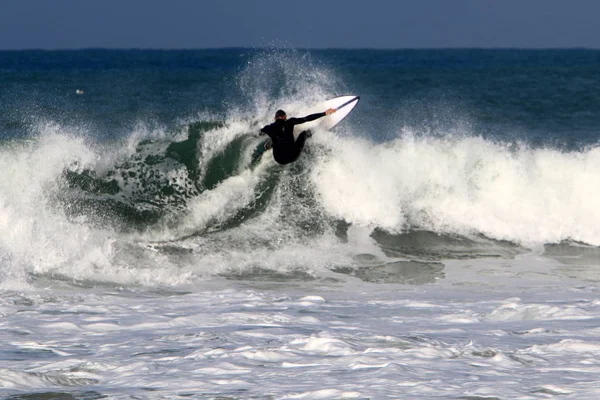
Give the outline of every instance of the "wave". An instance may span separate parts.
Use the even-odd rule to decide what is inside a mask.
[[[356,231],[371,253],[381,253],[386,258],[409,257],[432,260],[445,258],[512,257],[526,247],[571,241],[600,246],[600,213],[595,205],[595,177],[600,174],[599,147],[572,153],[492,142],[479,137],[426,137],[403,131],[395,141],[377,144],[353,135],[349,126],[344,133],[316,132],[301,159],[290,167],[278,167],[267,152],[254,166],[251,155],[261,142],[252,135],[253,122],[199,121],[180,127],[179,138],[168,140],[165,133],[134,132],[124,143],[93,144],[56,126],[45,126],[46,132],[35,139],[5,144],[0,150],[0,165],[5,172],[0,180],[0,221],[4,234],[0,240],[4,277],[15,271],[97,279],[104,269],[108,280],[133,279],[142,283],[186,281],[185,274],[170,278],[166,263],[176,269],[193,241],[192,253],[208,265],[214,262],[229,271],[242,264],[254,269],[271,254],[273,266],[290,264],[285,252],[303,252],[303,246],[319,244],[319,263],[340,271],[357,260],[347,247],[356,249]],[[131,248],[138,242],[167,258],[169,262]],[[124,250],[136,255],[127,260],[116,255]],[[161,264],[162,276],[148,265]],[[337,245],[349,246],[331,252]]]
[[[221,203],[214,212],[222,215],[225,208],[264,208],[266,199],[279,188],[310,198],[311,207],[319,209],[328,219],[395,233],[418,230],[461,235],[480,234],[493,239],[531,245],[571,240],[600,245],[600,213],[595,206],[594,178],[600,173],[600,147],[570,153],[552,149],[536,149],[523,145],[497,143],[478,137],[427,137],[405,132],[394,141],[378,144],[352,136],[320,132],[315,136],[301,161],[291,168],[278,167],[266,153],[263,168],[254,169],[253,154],[260,141],[253,136],[251,125],[239,123],[233,127],[222,121],[201,121],[181,127],[187,137],[182,141],[144,138],[136,142],[131,152],[107,165],[105,155],[121,145],[113,144],[92,156],[93,162],[70,161],[67,154],[56,156],[67,163],[55,181],[59,193],[50,197],[63,206],[70,217],[87,217],[92,222],[126,231],[171,227],[182,222],[177,217],[196,215],[212,201]],[[197,225],[197,221],[187,225],[195,234],[210,227]],[[35,151],[52,152],[57,145],[44,139],[39,144],[53,148]],[[73,146],[72,138],[63,138],[65,146]],[[225,217],[218,220],[219,224],[231,222]],[[78,153],[91,153],[93,149],[85,148]],[[282,173],[289,176],[285,182],[279,178]],[[231,207],[238,200],[240,207]]]
[[[78,129],[45,122],[37,125],[35,135],[2,143],[0,151],[0,225],[0,280],[4,285],[25,284],[34,278],[150,285],[178,285],[217,274],[234,279],[247,279],[249,275],[308,279],[307,270],[318,271],[321,277],[345,273],[369,281],[432,281],[442,273],[438,261],[449,258],[512,257],[527,249],[547,245],[550,252],[565,253],[561,243],[576,242],[592,246],[600,246],[600,212],[594,203],[599,191],[594,184],[600,174],[600,148],[595,146],[576,151],[532,147],[524,143],[492,141],[468,132],[432,132],[398,128],[393,139],[382,143],[368,138],[381,137],[350,118],[332,132],[316,131],[299,161],[283,168],[275,163],[267,152],[258,158],[255,153],[261,139],[254,137],[261,124],[269,120],[273,109],[284,107],[290,115],[302,112],[302,106],[334,95],[339,85],[327,70],[303,67],[294,57],[270,57],[260,60],[242,72],[238,84],[253,102],[250,107],[231,108],[228,116],[199,116],[172,127],[150,130],[142,123],[120,140],[96,142]],[[284,83],[281,90],[260,91],[274,73],[270,69],[278,71],[277,80]],[[409,276],[414,270],[429,271],[427,276]]]
[[[562,241],[567,239],[600,245],[600,212],[595,205],[596,189],[592,183],[600,172],[600,148],[596,147],[574,152],[494,142],[478,137],[419,137],[407,131],[394,141],[380,145],[357,139],[337,138],[332,142],[332,155],[321,157],[312,171],[320,202],[328,213],[351,223],[382,228],[393,233],[415,228],[462,235],[478,233],[494,239],[510,241],[527,245]]]

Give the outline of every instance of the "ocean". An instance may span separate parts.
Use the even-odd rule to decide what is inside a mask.
[[[221,49],[209,50],[86,50],[66,51],[0,51],[0,396],[9,399],[385,399],[596,399],[600,397],[600,143],[600,50],[514,50],[510,49],[388,50]],[[277,108],[300,117],[310,106],[339,95],[361,95],[361,101],[347,118],[330,131],[315,130],[298,162],[280,167],[268,152],[255,159],[259,128],[271,122]]]

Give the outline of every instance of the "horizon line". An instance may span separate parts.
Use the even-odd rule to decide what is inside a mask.
[[[222,50],[258,50],[288,50],[311,51],[322,51],[331,50],[338,51],[342,50],[347,51],[402,51],[445,50],[511,50],[534,51],[553,51],[580,50],[599,51],[600,47],[588,47],[584,46],[574,47],[512,47],[508,46],[504,47],[488,47],[470,46],[460,47],[456,46],[442,47],[300,47],[278,46],[255,46],[251,47],[241,46],[207,47],[176,47],[172,48],[158,47],[99,47],[92,46],[88,47],[58,48],[17,48],[13,49],[9,48],[0,48],[0,52],[23,51],[51,52],[70,51],[88,51],[92,50],[99,51],[199,51]]]

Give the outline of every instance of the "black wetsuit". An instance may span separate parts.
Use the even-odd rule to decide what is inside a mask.
[[[272,140],[273,152],[274,160],[280,164],[287,164],[296,161],[300,154],[304,146],[308,131],[301,132],[296,140],[294,140],[293,130],[295,125],[315,120],[326,115],[324,112],[310,115],[303,118],[291,118],[286,120],[278,119],[273,123],[262,128],[261,133],[267,134]]]

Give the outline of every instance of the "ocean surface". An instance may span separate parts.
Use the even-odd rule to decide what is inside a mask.
[[[171,51],[89,49],[74,51],[0,51],[0,397],[10,399],[385,399],[599,399],[600,392],[600,50],[348,50],[238,49]],[[259,129],[281,108],[296,117],[324,99],[349,94],[362,96],[353,112],[331,131],[315,131],[297,163],[279,167],[268,152],[255,159]]]

